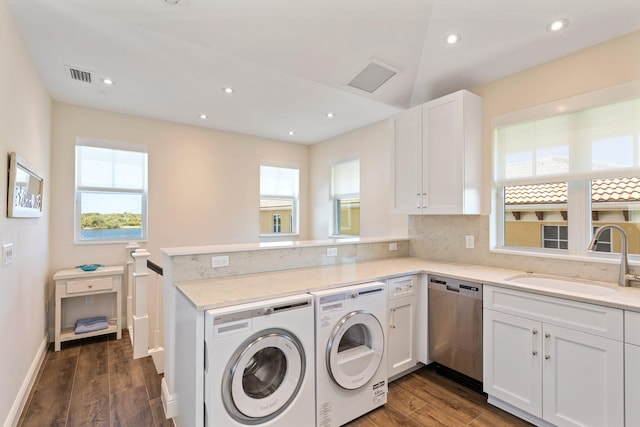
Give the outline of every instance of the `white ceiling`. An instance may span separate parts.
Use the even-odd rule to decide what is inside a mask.
[[[396,112],[460,89],[471,88],[640,28],[640,0],[181,0],[176,4],[162,0],[7,0],[47,88],[56,101],[298,143],[311,144],[385,118]],[[372,59],[393,67],[400,72],[371,95],[345,85]],[[93,80],[91,84],[71,80],[67,65],[92,72]],[[569,19],[568,29],[559,33],[548,32],[545,27],[556,18]],[[444,37],[452,31],[460,34],[463,42],[454,46],[445,45]],[[117,84],[107,87],[100,80],[109,77]],[[237,92],[226,95],[222,89],[230,85]],[[326,112],[335,112],[335,118],[326,119]],[[205,121],[199,118],[201,112],[209,115]]]

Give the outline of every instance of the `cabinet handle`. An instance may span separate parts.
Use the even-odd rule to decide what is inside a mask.
[[[94,285],[88,285],[88,287],[90,290],[93,286]]]
[[[532,332],[533,335],[537,335],[538,333],[539,332],[535,329],[533,329]]]
[[[426,201],[426,199],[427,193],[422,193],[422,206],[423,208],[427,208]]]
[[[535,356],[539,353],[535,350],[533,350],[532,353],[533,356]]]
[[[550,336],[550,333],[546,332],[548,333],[545,333],[545,338],[550,338],[551,334]]]
[[[550,360],[551,356],[549,355],[545,355],[545,360]]]

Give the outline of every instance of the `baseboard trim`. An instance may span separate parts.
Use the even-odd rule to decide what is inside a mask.
[[[169,391],[167,381],[166,383],[166,378],[163,378],[161,384],[161,394],[164,412],[165,412],[165,418],[170,419],[176,417],[177,413],[177,403],[175,394],[171,394]]]
[[[158,374],[164,373],[164,347],[156,347],[158,348],[149,349],[149,355],[152,357],[154,365]]]
[[[24,409],[38,374],[40,368],[45,357],[49,341],[47,332],[43,337],[37,352],[36,356],[32,362],[30,367],[8,415],[4,423],[4,427],[16,427],[19,421],[21,414]]]

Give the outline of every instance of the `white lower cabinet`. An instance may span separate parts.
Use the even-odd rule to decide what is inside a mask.
[[[417,276],[407,276],[388,280],[388,310],[387,349],[387,365],[388,377],[394,379],[398,375],[416,366],[417,362],[416,336],[417,296]]]
[[[622,338],[623,326],[622,310],[493,287],[484,286],[483,342],[484,348],[484,390],[489,396],[489,402],[538,425],[577,426],[625,426],[624,387],[624,346]]]
[[[640,312],[625,311],[625,420],[627,426],[640,426]]]

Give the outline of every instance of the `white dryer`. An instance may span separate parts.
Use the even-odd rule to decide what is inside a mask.
[[[214,427],[260,426],[299,427],[301,420],[308,420],[313,417],[309,425],[315,424],[315,366],[313,297],[305,294],[211,310],[205,312],[205,426]]]
[[[386,403],[387,399],[387,369],[385,345],[385,331],[387,307],[386,287],[384,283],[375,282],[332,289],[312,293],[316,299],[316,412],[317,426],[324,427],[340,426]]]

